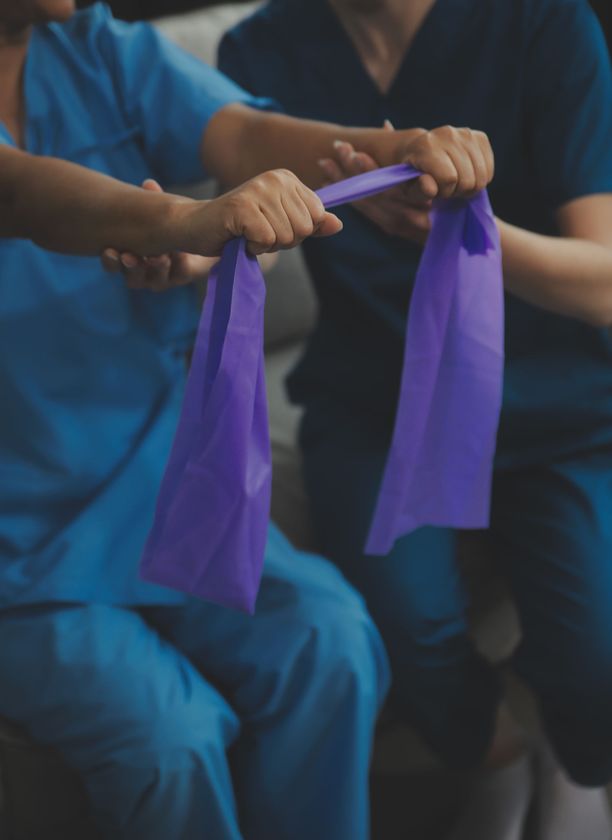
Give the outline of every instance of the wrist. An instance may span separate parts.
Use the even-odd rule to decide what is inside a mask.
[[[404,157],[403,151],[406,146],[406,136],[409,131],[392,131],[381,129],[355,129],[355,136],[346,138],[358,152],[364,152],[371,156],[381,167],[388,166],[402,162]],[[419,136],[415,133],[413,139]]]
[[[209,203],[169,194],[163,194],[168,201],[158,208],[158,223],[154,229],[159,229],[161,245],[155,247],[161,252],[182,251],[194,253],[193,244],[194,234],[193,215],[197,207]]]

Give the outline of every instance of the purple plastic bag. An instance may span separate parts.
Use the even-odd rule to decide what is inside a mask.
[[[433,214],[433,226],[418,274],[411,305],[404,369],[394,438],[367,547],[369,553],[386,553],[398,536],[424,523],[481,528],[487,521],[494,446],[500,407],[503,360],[503,299],[499,241],[486,192],[469,202],[442,202]],[[263,317],[265,286],[257,261],[246,253],[244,240],[229,242],[217,268],[210,278],[177,433],[161,487],[154,523],[145,550],[140,573],[145,579],[227,606],[253,613],[262,571],[270,504],[271,472],[263,356]],[[419,171],[401,165],[366,173],[318,191],[327,208],[360,199],[419,176]]]

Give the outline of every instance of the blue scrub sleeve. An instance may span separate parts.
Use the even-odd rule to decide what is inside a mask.
[[[200,156],[201,139],[209,121],[218,110],[231,103],[241,103],[260,108],[272,107],[269,101],[252,97],[218,71],[200,61],[166,39],[147,23],[128,24],[114,19],[104,6],[100,6],[98,38],[101,50],[112,72],[119,101],[129,123],[141,133],[146,157],[153,171],[165,184],[178,184],[198,181],[206,176]]]
[[[612,191],[612,71],[606,43],[599,22],[586,0],[557,0],[533,4],[533,16],[530,21],[525,74],[527,141],[536,185],[548,204],[554,208],[581,196]]]

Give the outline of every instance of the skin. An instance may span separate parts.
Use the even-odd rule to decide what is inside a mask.
[[[583,197],[558,207],[556,217],[560,238],[538,235],[497,219],[502,245],[505,284],[507,291],[535,306],[566,316],[573,317],[599,328],[612,327],[612,194],[601,194]],[[434,2],[430,0],[414,0],[409,4],[393,0],[331,0],[331,4],[363,59],[365,42],[372,45],[364,65],[375,81],[392,78],[399,65],[396,54],[399,32],[406,51]],[[423,243],[429,233],[431,201],[424,193],[420,197],[405,196],[396,191],[388,192],[359,203],[360,211],[387,233]],[[336,181],[377,167],[375,158],[353,144],[344,142],[336,145],[333,154],[320,160],[318,164],[328,181]],[[380,45],[387,39],[387,51]],[[393,128],[389,123],[386,127],[390,133]]]
[[[227,105],[212,118],[201,140],[201,159],[208,172],[232,190],[211,202],[197,202],[160,192],[156,187],[136,188],[59,160],[29,156],[23,147],[24,108],[21,81],[32,26],[38,22],[67,19],[74,11],[73,0],[31,0],[17,5],[11,0],[0,0],[0,117],[11,132],[18,148],[0,146],[0,236],[26,237],[46,248],[76,254],[102,254],[106,249],[105,264],[116,267],[120,264],[135,284],[160,288],[187,280],[195,271],[201,276],[212,264],[183,259],[181,252],[216,258],[229,238],[246,236],[251,253],[258,254],[293,247],[309,235],[328,236],[342,229],[339,220],[324,209],[312,190],[324,181],[316,159],[329,156],[337,139],[356,145],[380,166],[405,160],[426,173],[404,192],[411,201],[465,195],[488,184],[493,174],[493,156],[486,136],[478,132],[457,132],[447,127],[428,132],[419,129],[395,132],[371,129],[356,129],[262,113],[241,105]]]
[[[603,194],[584,197],[559,207],[556,214],[560,238],[542,236],[497,220],[501,238],[505,286],[507,290],[531,304],[556,313],[577,318],[596,327],[612,326],[612,195]],[[371,77],[384,93],[391,85],[404,56],[435,0],[413,0],[410,4],[397,0],[330,0],[330,4],[346,30]],[[402,237],[424,244],[430,229],[431,199],[424,194],[414,200],[395,189],[357,203],[359,210],[389,235]],[[499,710],[491,743],[484,765],[490,769],[508,766],[527,750],[526,735],[503,703]],[[336,143],[333,154],[318,162],[328,182],[334,182],[377,168],[375,159],[349,142]],[[393,126],[387,120],[384,129],[393,133]]]

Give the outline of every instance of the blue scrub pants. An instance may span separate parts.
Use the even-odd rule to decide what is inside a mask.
[[[369,834],[368,771],[374,725],[388,683],[388,667],[383,645],[362,603],[333,566],[316,557],[295,552],[278,532],[272,532],[267,552],[265,576],[254,618],[190,599],[182,606],[133,609],[91,604],[49,604],[0,612],[0,714],[22,723],[36,740],[53,745],[82,776],[103,837],[115,840],[318,840],[363,840]]]
[[[350,416],[347,410],[325,404],[308,407],[302,428],[304,471],[320,546],[363,594],[386,644],[393,672],[392,705],[413,725],[448,764],[465,767],[478,765],[489,745],[501,691],[495,671],[478,655],[469,637],[466,616],[467,599],[456,560],[454,532],[426,527],[401,539],[385,558],[363,556],[363,549],[388,449],[377,424]],[[580,784],[598,786],[612,780],[612,452],[606,451],[546,466],[496,474],[494,485],[491,534],[494,547],[512,586],[522,625],[522,642],[515,656],[515,667],[536,695],[546,731],[569,774]]]

